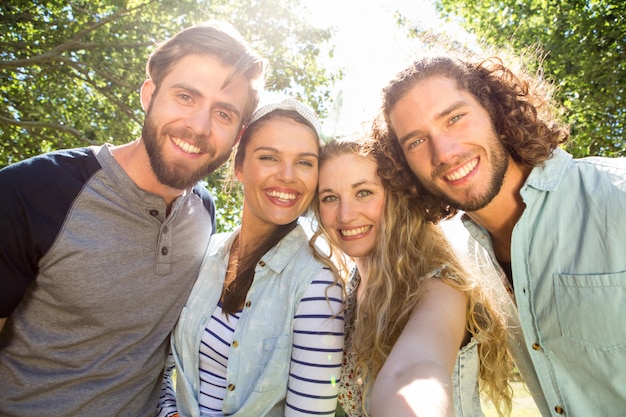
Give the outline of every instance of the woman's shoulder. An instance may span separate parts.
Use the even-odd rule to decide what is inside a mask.
[[[316,258],[313,252],[313,248],[309,244],[309,239],[304,229],[298,224],[281,242],[280,244],[283,249],[292,259],[307,260],[315,263],[324,264],[320,260]]]
[[[205,258],[211,258],[218,254],[218,257],[225,256],[230,251],[230,247],[232,242],[239,233],[238,229],[230,232],[224,232],[213,234],[210,238],[208,247],[206,253]]]

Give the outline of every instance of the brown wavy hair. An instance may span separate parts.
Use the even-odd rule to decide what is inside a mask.
[[[320,155],[320,167],[329,160],[343,154],[354,154],[373,159],[378,164],[377,172],[385,189],[385,200],[380,235],[370,259],[369,273],[365,295],[357,310],[353,344],[357,357],[357,366],[365,383],[363,392],[367,393],[405,326],[413,309],[418,305],[424,294],[424,283],[434,275],[438,276],[448,285],[462,292],[467,299],[466,312],[466,330],[478,341],[481,387],[498,409],[510,414],[512,393],[509,381],[513,367],[506,340],[506,318],[489,292],[478,284],[477,279],[464,268],[449,242],[438,225],[427,219],[420,210],[414,210],[421,197],[415,190],[407,188],[403,179],[403,168],[384,152],[379,141],[370,133],[366,132],[349,138],[335,139],[324,146]],[[332,255],[340,254],[340,249],[333,244],[321,222],[314,236],[323,236],[329,244]],[[320,207],[319,197],[313,201],[313,208],[319,220]],[[347,273],[347,267],[342,263],[340,270]]]
[[[505,148],[516,162],[529,167],[539,166],[550,157],[555,148],[569,140],[569,129],[557,121],[561,111],[552,98],[553,86],[539,77],[533,77],[521,68],[515,71],[505,65],[501,58],[493,56],[483,60],[454,58],[447,56],[423,57],[414,62],[400,73],[383,88],[382,97],[381,117],[375,125],[382,133],[377,135],[389,152],[408,169],[404,155],[389,120],[389,116],[398,102],[418,83],[433,76],[440,76],[453,80],[461,91],[465,91],[472,95],[487,111],[497,134]],[[456,213],[456,209],[434,199],[421,205],[426,208],[428,216],[434,219],[448,217]],[[417,182],[409,170],[412,181]],[[422,193],[428,193],[418,185]]]

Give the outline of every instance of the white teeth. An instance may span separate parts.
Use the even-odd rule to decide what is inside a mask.
[[[372,226],[365,226],[357,228],[348,230],[341,229],[340,231],[341,235],[347,237],[352,236],[356,236],[356,235],[365,233],[370,230]]]
[[[477,159],[474,159],[462,167],[451,174],[444,177],[444,179],[448,180],[449,181],[455,181],[463,178],[471,172],[476,166],[478,162]]]
[[[181,140],[175,137],[172,137],[172,141],[181,149],[185,152],[188,153],[195,154],[199,154],[201,151],[201,149],[188,143]]]
[[[291,201],[296,199],[297,195],[295,194],[281,192],[273,191],[268,191],[268,195],[272,197],[277,198],[282,201]]]

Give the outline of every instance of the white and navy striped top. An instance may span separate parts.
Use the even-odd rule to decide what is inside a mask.
[[[334,316],[328,313],[342,311],[341,287],[327,279],[328,274],[320,274],[306,290],[294,317],[293,328],[294,333],[285,411],[285,417],[316,416],[334,416],[337,397],[337,381],[333,376],[339,376],[340,372],[343,345],[328,341],[337,341],[343,330],[343,315]],[[239,313],[225,317],[219,302],[203,334],[200,347],[200,392],[199,405],[202,416],[222,416],[222,403],[227,391],[226,373],[230,348],[239,319]],[[168,362],[160,407],[159,416],[173,416],[176,412],[176,401],[171,379],[173,360]]]

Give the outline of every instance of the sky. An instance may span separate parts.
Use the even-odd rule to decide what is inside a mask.
[[[335,126],[330,117],[323,127],[324,134],[331,136],[351,133],[358,128],[361,123],[374,115],[379,105],[381,89],[394,75],[409,64],[418,53],[421,45],[414,40],[408,40],[406,36],[396,24],[393,17],[397,10],[422,28],[430,28],[437,32],[452,33],[456,36],[466,36],[460,29],[440,21],[430,0],[302,0],[304,5],[311,11],[310,21],[313,25],[322,27],[337,26],[337,31],[332,39],[335,46],[334,59],[325,65],[332,67],[343,67],[345,72],[344,80],[337,84],[336,91],[343,91],[343,101],[339,121]],[[458,218],[441,223],[452,244],[460,251],[466,240],[467,233]]]
[[[336,85],[336,91],[342,91],[343,103],[338,124],[332,122],[333,118],[329,117],[324,126],[325,134],[329,135],[350,133],[356,129],[362,121],[372,116],[378,107],[381,89],[396,73],[409,64],[419,51],[420,45],[416,40],[408,40],[406,34],[395,24],[394,13],[399,12],[421,27],[434,29],[436,31],[460,31],[448,24],[444,25],[437,16],[431,0],[302,0],[304,6],[311,10],[309,23],[321,27],[336,27],[337,29],[332,41],[335,45],[334,59],[325,64],[333,68],[343,67],[345,73],[345,79]]]

